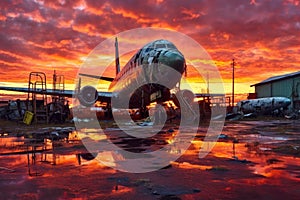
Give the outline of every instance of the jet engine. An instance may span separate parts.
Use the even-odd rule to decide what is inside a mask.
[[[178,91],[178,93],[176,93],[176,96],[175,94],[173,100],[176,106],[179,107],[180,107],[180,105],[178,97],[181,98],[183,98],[190,106],[193,103],[194,99],[194,95],[192,91],[188,90],[184,89],[186,90],[182,90]],[[181,94],[178,94],[179,92]]]
[[[84,86],[80,91],[78,95],[78,99],[81,105],[88,107],[93,106],[96,101],[97,101],[98,97],[98,93],[96,89],[94,87],[90,86]]]

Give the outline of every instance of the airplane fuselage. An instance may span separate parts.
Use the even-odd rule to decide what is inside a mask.
[[[249,113],[255,113],[270,114],[274,111],[276,110],[285,109],[291,104],[291,100],[285,97],[269,97],[265,98],[261,98],[248,100],[244,100],[237,103],[237,106],[240,112],[241,110],[244,114]]]
[[[129,104],[129,108],[136,108],[143,107],[150,104],[153,101],[165,101],[170,99],[170,91],[176,84],[180,82],[181,77],[185,69],[185,59],[181,52],[170,42],[166,40],[157,40],[146,45],[137,52],[122,69],[117,75],[110,85],[108,91],[117,94],[121,99],[123,95],[129,95],[131,96]],[[168,80],[171,87],[166,88],[164,85],[157,84],[157,80]],[[167,69],[169,67],[178,72],[178,76],[170,76]]]
[[[79,78],[75,91],[65,91],[59,94],[55,90],[35,91],[33,93],[53,95],[59,95],[68,97],[72,97],[79,100],[80,104],[87,107],[93,106],[96,101],[107,102],[109,105],[112,99],[116,99],[116,104],[111,106],[118,108],[144,108],[152,102],[162,102],[172,100],[170,93],[171,88],[172,90],[178,82],[179,84],[186,67],[185,59],[182,53],[178,50],[174,44],[166,40],[157,40],[147,44],[138,51],[120,71],[118,53],[117,38],[116,41],[116,78],[80,73],[78,75],[112,82],[111,83],[107,92],[98,92],[94,86],[81,84],[81,78]],[[0,87],[0,90],[7,90],[24,92],[28,92],[28,88],[20,88]],[[129,105],[122,100],[130,97]],[[161,84],[160,80],[166,84]]]

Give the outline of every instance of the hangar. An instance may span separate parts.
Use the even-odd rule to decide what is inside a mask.
[[[291,105],[293,109],[300,109],[300,71],[296,72],[282,75],[276,76],[271,77],[261,82],[260,82],[250,86],[255,88],[255,93],[257,98],[270,97],[286,97],[291,99]]]

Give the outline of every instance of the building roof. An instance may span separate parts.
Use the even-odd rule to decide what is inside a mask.
[[[269,78],[261,82],[251,85],[251,87],[254,86],[256,86],[265,84],[281,80],[295,77],[296,76],[300,76],[300,71],[296,72],[295,72],[287,74],[275,76]]]

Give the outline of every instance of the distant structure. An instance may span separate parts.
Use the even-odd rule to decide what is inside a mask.
[[[290,99],[291,101],[291,105],[293,109],[300,109],[300,71],[296,72],[282,75],[276,76],[271,77],[261,82],[260,82],[250,86],[255,88],[255,95],[257,98],[270,97],[286,97]]]

